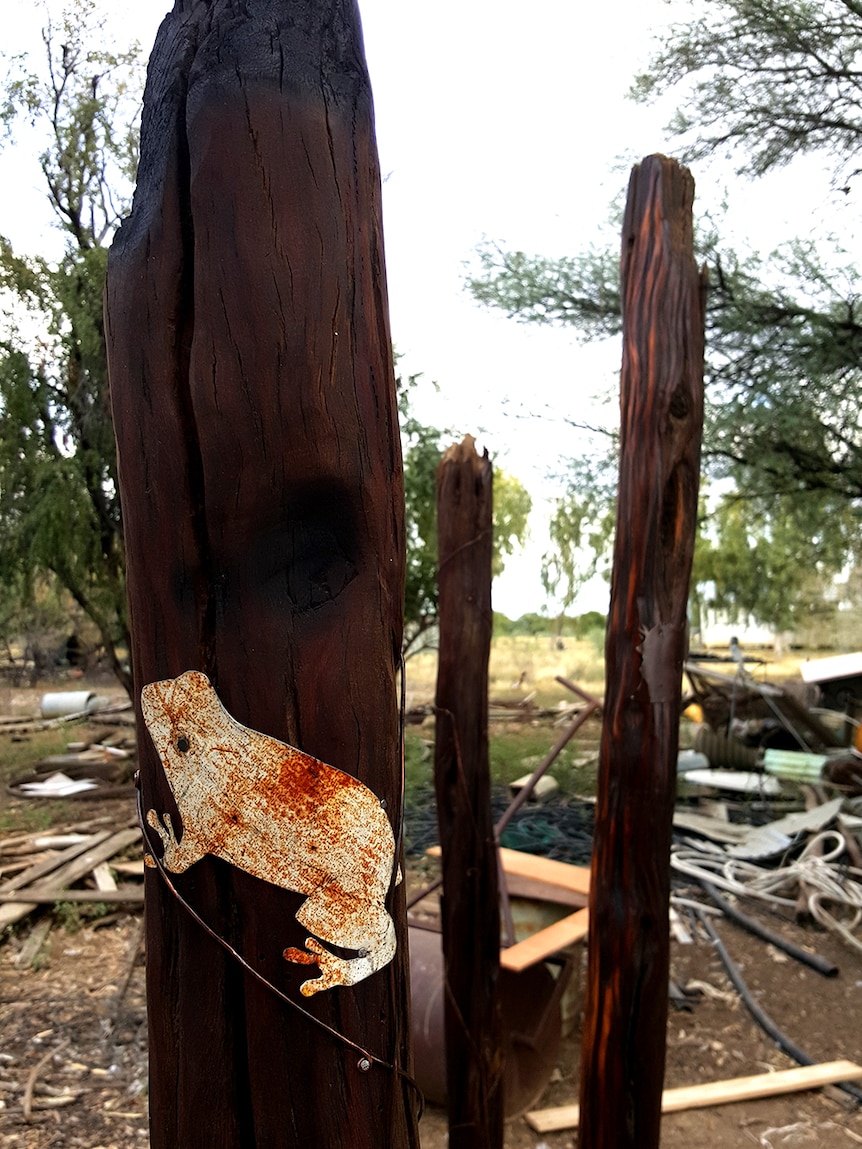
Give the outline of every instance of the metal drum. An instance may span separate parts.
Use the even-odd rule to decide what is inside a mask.
[[[505,1061],[504,1078],[504,1112],[508,1120],[532,1108],[544,1092],[557,1061],[561,1034],[560,1002],[570,967],[565,965],[556,978],[543,962],[518,973],[501,969],[499,979]],[[427,1100],[445,1106],[446,1096],[442,937],[437,931],[411,926],[409,930],[413,1035],[416,1079]]]

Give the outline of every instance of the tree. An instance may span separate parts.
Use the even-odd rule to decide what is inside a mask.
[[[828,514],[823,514],[818,501],[786,496],[768,502],[746,500],[730,492],[716,501],[697,543],[694,578],[697,609],[709,608],[723,612],[731,623],[743,622],[747,615],[770,621],[777,631],[806,632],[818,619],[821,629],[832,618],[838,606],[833,588],[835,577],[848,563],[859,563],[858,520],[848,503],[835,505]]]
[[[70,604],[67,597],[59,592],[55,583],[47,584],[29,579],[25,583],[0,581],[0,646],[14,683],[18,684],[26,679],[34,686],[52,660],[56,659],[62,640],[69,634]]]
[[[729,547],[734,558],[720,567],[724,588],[716,593],[725,606],[779,620],[811,607],[811,582],[829,584],[836,572],[856,561],[854,544],[862,511],[862,432],[857,414],[862,404],[862,285],[853,261],[829,260],[811,242],[791,241],[770,256],[733,252],[708,225],[697,238],[700,258],[708,264],[710,285],[707,315],[707,407],[703,460],[708,475],[733,483],[732,501],[721,504],[711,543],[703,543],[694,567],[704,572],[717,562],[717,548]],[[852,205],[852,182],[862,169],[857,155],[862,139],[862,5],[856,0],[779,0],[714,0],[692,20],[670,26],[646,70],[633,81],[632,98],[647,101],[674,92],[677,110],[671,124],[686,162],[731,152],[740,173],[754,177],[792,162],[801,153],[818,153],[833,164],[833,179]],[[619,331],[618,260],[613,249],[594,248],[556,260],[486,245],[478,251],[478,268],[467,284],[476,299],[524,322],[573,325],[588,338],[602,338]],[[787,601],[764,600],[762,561],[798,595],[802,594],[793,552],[806,554],[808,594],[794,612]]]
[[[793,575],[792,560],[776,565],[778,547],[806,539],[806,555],[826,582],[848,562],[856,562],[855,540],[862,508],[862,432],[857,415],[862,401],[862,326],[857,268],[845,257],[827,259],[811,242],[791,241],[769,256],[734,252],[707,223],[698,236],[699,255],[709,268],[710,288],[707,312],[707,404],[703,459],[707,475],[733,485],[734,516],[750,543],[747,576],[735,580],[733,596],[739,610],[787,617],[789,605],[766,599],[757,588],[763,577],[762,557],[768,550],[773,571]],[[679,108],[671,127],[680,136],[686,161],[731,149],[745,173],[758,175],[787,163],[802,150],[826,153],[847,193],[859,169],[855,151],[862,137],[862,104],[856,60],[862,47],[862,7],[853,0],[829,0],[821,5],[760,0],[716,0],[698,19],[673,27],[632,92],[636,99],[651,99],[674,89]],[[556,260],[486,245],[478,251],[478,268],[467,284],[477,300],[524,322],[568,324],[590,339],[619,331],[618,258],[613,250],[594,249]],[[727,522],[713,535],[730,545]],[[829,531],[811,529],[829,522]]]
[[[493,535],[492,558],[492,579],[500,575],[504,568],[506,559],[522,545],[527,535],[529,515],[532,509],[532,498],[518,478],[501,469],[497,469],[494,474],[493,485]]]
[[[419,375],[397,378],[404,472],[406,550],[404,650],[415,652],[422,648],[429,632],[436,622],[437,611],[436,470],[442,457],[444,432],[417,420],[411,410],[411,397],[420,379]]]
[[[589,457],[571,461],[566,493],[556,501],[550,522],[551,548],[543,555],[541,573],[542,584],[548,597],[555,599],[559,607],[555,633],[560,636],[566,613],[586,584],[600,571],[607,573],[614,528],[614,495],[611,470],[599,456],[599,466]],[[612,444],[610,450],[611,458],[616,459],[616,450]]]
[[[13,60],[3,88],[0,113],[8,138],[17,122],[28,122],[44,139],[40,165],[50,205],[63,240],[59,259],[17,254],[8,240],[0,237],[0,283],[11,317],[0,348],[0,577],[23,586],[33,577],[51,580],[66,590],[95,625],[115,674],[131,690],[131,677],[122,655],[128,647],[122,536],[113,435],[109,407],[102,297],[108,244],[127,207],[137,161],[137,116],[143,79],[138,46],[121,53],[109,50],[94,0],[76,0],[54,24],[49,14],[43,36],[45,56],[40,68],[23,56]]]
[[[444,443],[453,436],[451,432],[424,424],[412,413],[411,400],[421,376],[397,377],[404,467],[407,553],[404,652],[416,653],[425,646],[437,620],[438,600],[437,574],[436,473],[444,451]],[[528,491],[517,478],[501,470],[494,470],[492,578],[502,573],[506,559],[525,541],[532,501]]]
[[[675,88],[678,108],[669,126],[682,143],[688,162],[726,150],[736,154],[739,173],[757,176],[793,160],[799,153],[818,152],[834,160],[836,177],[851,179],[860,173],[855,155],[862,141],[862,96],[859,61],[862,44],[862,8],[857,0],[777,0],[714,0],[692,21],[671,26],[645,72],[636,77],[631,94],[638,100],[649,100]]]
[[[814,583],[792,610],[788,596],[801,594],[801,568],[794,562],[804,539],[808,564],[824,583],[858,557],[858,522],[862,512],[862,429],[857,418],[862,401],[862,327],[851,267],[838,274],[826,272],[811,244],[791,243],[768,259],[756,255],[740,258],[711,232],[700,236],[700,253],[710,268],[711,289],[707,311],[706,405],[703,462],[706,474],[733,493],[711,504],[710,516],[725,508],[728,520],[716,519],[712,549],[733,545],[732,520],[744,531],[749,544],[736,552],[736,577],[713,603],[783,626],[790,617],[811,609]],[[562,259],[552,275],[545,259],[487,247],[480,252],[481,270],[474,282],[484,303],[496,298],[509,315],[527,322],[558,322],[577,327],[586,338],[606,337],[619,322],[617,268],[609,253],[600,261],[594,253]],[[572,585],[569,575],[580,567],[587,578],[581,529],[584,499],[606,507],[612,497],[613,441],[570,479],[553,525],[554,550],[545,563],[543,577],[548,592]],[[787,579],[786,596],[765,594],[762,582],[780,574]],[[603,299],[603,313],[597,318],[588,287],[590,274],[600,275],[592,299]],[[696,577],[709,568],[697,551]],[[780,541],[790,548],[778,563]]]

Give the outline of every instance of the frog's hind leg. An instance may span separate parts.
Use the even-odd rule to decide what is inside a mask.
[[[306,940],[306,950],[287,948],[283,955],[287,960],[302,964],[316,963],[320,969],[320,977],[303,982],[300,988],[303,995],[308,996],[337,985],[354,985],[389,963],[397,950],[394,925],[382,902],[370,902],[348,897],[330,887],[322,887],[307,899],[296,915],[298,921],[317,936]],[[324,943],[358,951],[358,957],[344,958],[332,953]]]

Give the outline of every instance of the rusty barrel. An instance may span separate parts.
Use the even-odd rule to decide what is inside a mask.
[[[557,1062],[562,1027],[560,1002],[567,975],[565,967],[556,978],[544,963],[517,973],[501,968],[499,978],[505,1060],[504,1083],[504,1109],[506,1118],[510,1119],[533,1107],[543,1093]],[[413,1036],[416,1080],[428,1101],[446,1106],[446,1089],[444,1022],[444,972],[441,934],[435,930],[411,925],[409,931]]]

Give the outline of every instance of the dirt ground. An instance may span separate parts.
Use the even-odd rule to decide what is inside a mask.
[[[142,913],[120,911],[85,925],[48,909],[31,917],[0,940],[0,1145],[14,1149],[116,1149],[148,1145],[146,1077],[146,1021]],[[716,927],[757,1000],[783,1031],[818,1062],[844,1058],[862,1063],[862,956],[833,935],[807,929],[762,910],[748,911],[792,940],[836,963],[840,973],[826,979],[720,918]],[[793,1064],[755,1024],[727,980],[712,944],[691,920],[685,920],[694,940],[689,944],[672,943],[672,977],[679,985],[701,989],[689,1011],[669,1010],[666,1086],[674,1087],[790,1068]],[[862,1110],[837,1089],[827,1089],[664,1116],[662,1149],[708,1145],[713,1149],[752,1145],[770,1149],[811,1146],[845,1149],[862,1144]],[[537,1108],[562,1105],[577,1101],[579,1033],[576,1021],[573,1033],[563,1041],[553,1077]],[[575,1130],[537,1135],[521,1117],[507,1124],[505,1149],[561,1149],[578,1145]],[[422,1149],[443,1149],[447,1142],[445,1113],[431,1106],[420,1125]],[[119,825],[133,812],[130,800],[88,803],[83,818],[106,812]],[[19,961],[22,949],[40,922],[51,925],[41,947],[28,964]]]
[[[0,1040],[0,1143],[13,1149],[47,1149],[52,1146],[109,1149],[148,1144],[146,1105],[146,1032],[141,914],[121,914],[70,933],[56,918],[35,962],[24,968],[16,961],[36,920],[7,939],[0,949],[2,1036]],[[862,960],[835,938],[787,924],[780,930],[838,964],[840,973],[826,980],[728,923],[719,924],[720,933],[752,991],[777,1024],[816,1060],[849,1059],[862,1062]],[[708,939],[698,938],[689,945],[672,944],[672,974],[679,985],[699,984],[704,992],[688,1013],[670,1009],[666,1085],[686,1085],[792,1067],[792,1062],[757,1028],[730,985]],[[716,1149],[749,1144],[771,1148],[812,1145],[829,1149],[862,1144],[862,1111],[838,1091],[832,1089],[667,1115],[663,1121],[662,1147],[672,1149],[707,1144]],[[577,1101],[578,1029],[562,1043],[557,1069],[539,1108]],[[575,1131],[538,1135],[521,1118],[507,1125],[506,1149],[561,1149],[577,1145]],[[445,1113],[429,1106],[420,1128],[423,1149],[442,1149],[447,1140]],[[32,1101],[28,1120],[23,1112],[28,1086]]]

